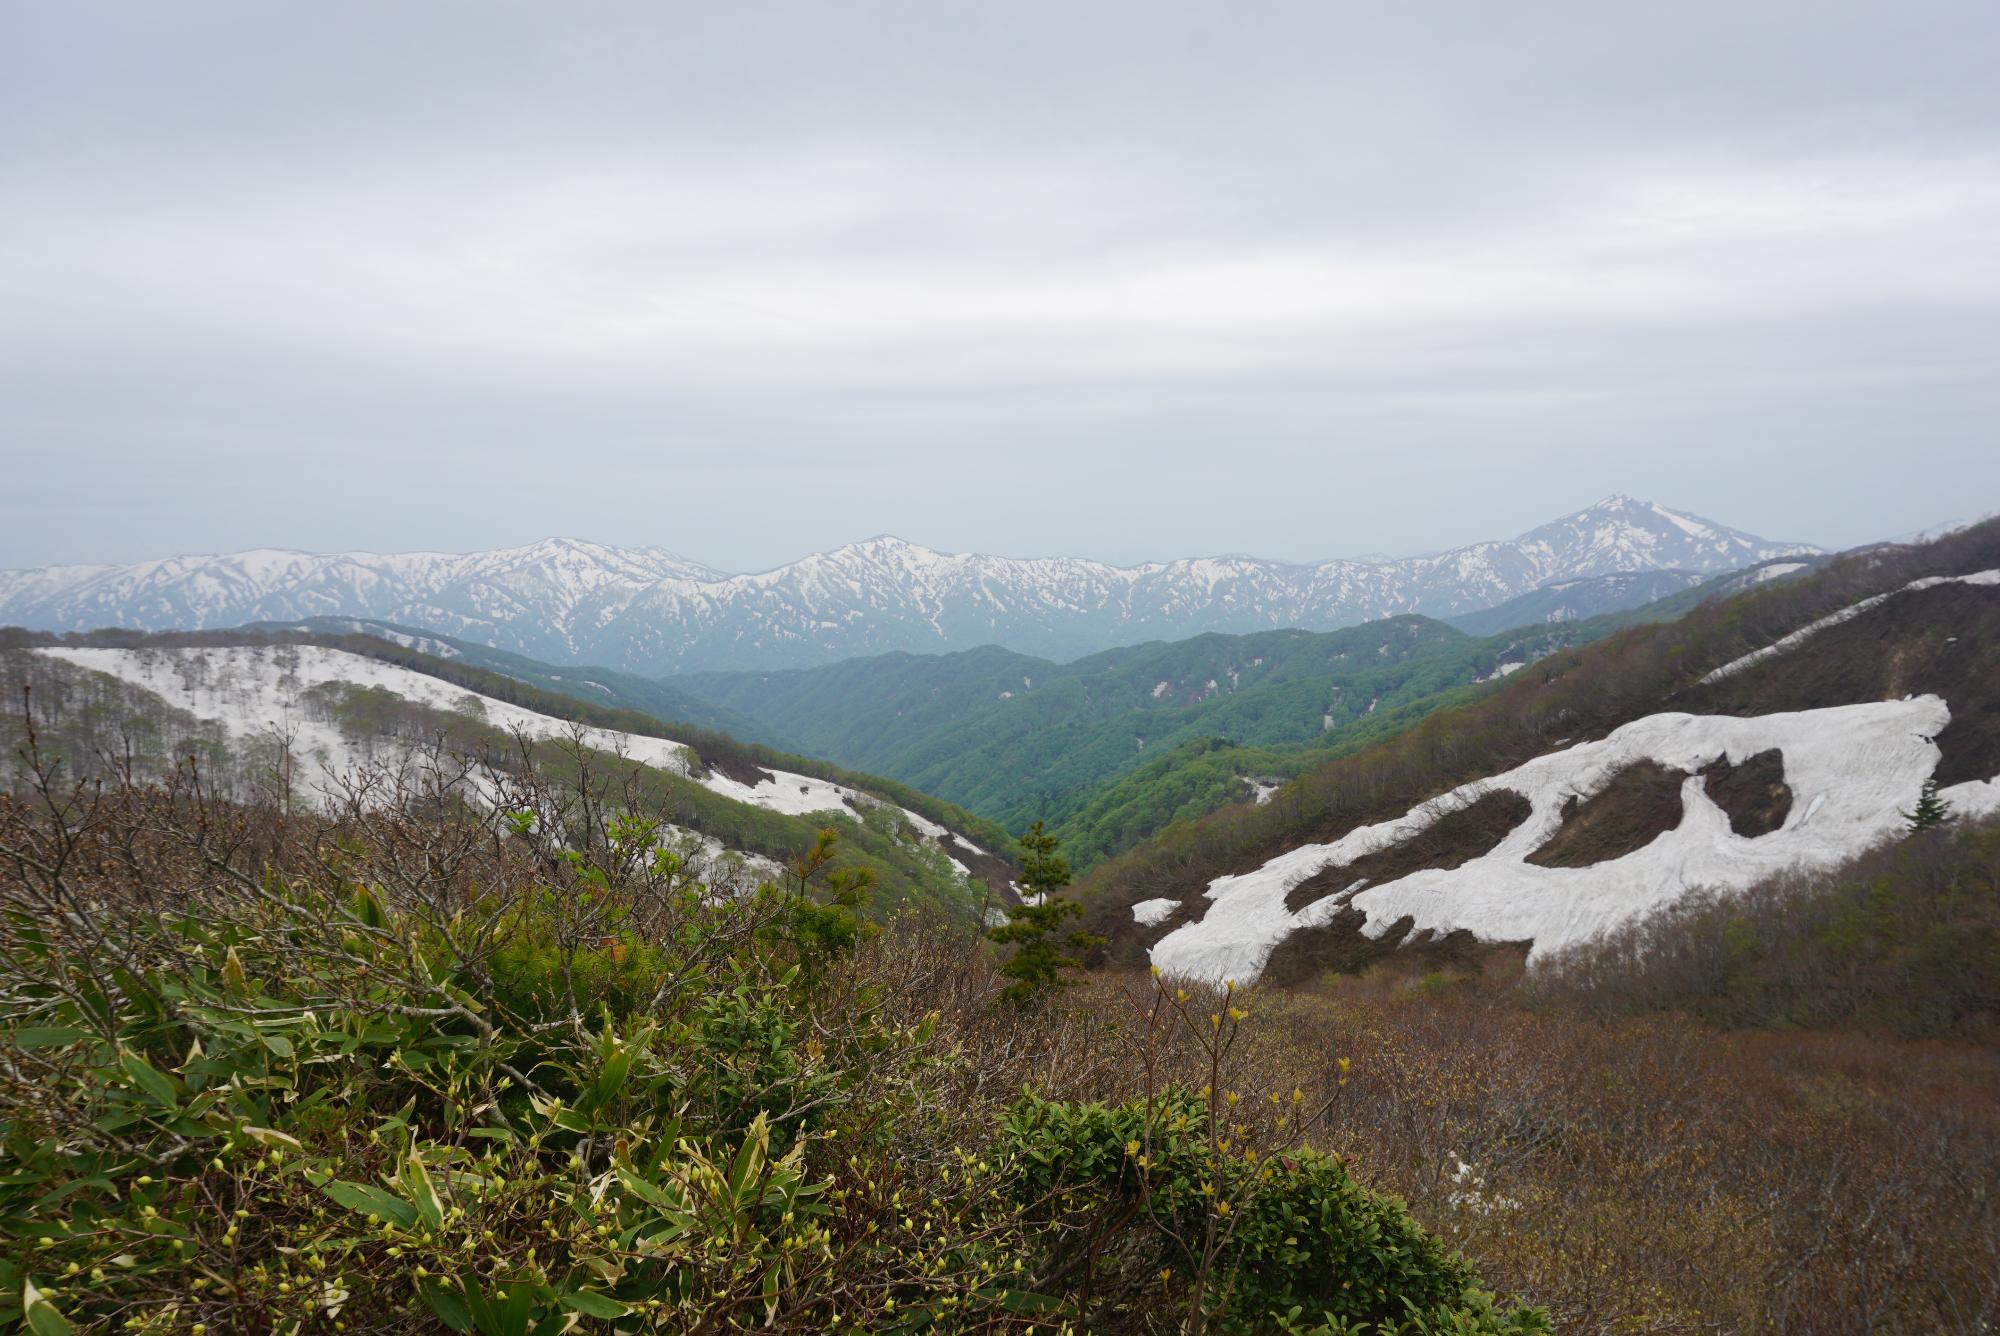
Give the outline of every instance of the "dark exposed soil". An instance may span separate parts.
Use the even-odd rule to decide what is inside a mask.
[[[1552,838],[1529,855],[1525,861],[1545,867],[1586,867],[1636,851],[1678,825],[1684,814],[1680,788],[1687,775],[1649,760],[1640,761],[1615,773],[1607,787],[1583,803],[1573,798],[1564,806],[1563,823]]]
[[[1449,970],[1466,971],[1482,969],[1501,957],[1516,966],[1525,960],[1531,942],[1487,942],[1460,928],[1440,937],[1426,933],[1410,936],[1415,921],[1407,916],[1395,923],[1380,938],[1368,939],[1360,930],[1367,917],[1359,910],[1344,908],[1326,924],[1294,932],[1272,951],[1258,982],[1274,987],[1297,987],[1314,983],[1332,973],[1358,974],[1371,967],[1390,962],[1413,971]]]
[[[1793,793],[1786,782],[1782,751],[1773,748],[1747,758],[1741,765],[1731,765],[1725,756],[1703,769],[1708,797],[1729,816],[1732,831],[1740,837],[1755,838],[1780,830],[1793,804]]]
[[[1489,852],[1510,834],[1533,810],[1527,799],[1513,790],[1497,789],[1487,792],[1466,807],[1442,817],[1409,840],[1307,878],[1287,893],[1285,905],[1293,913],[1364,878],[1370,886],[1396,880],[1418,870],[1454,868]]]
[[[948,855],[967,867],[973,877],[983,883],[998,903],[1005,905],[1017,904],[1018,898],[1012,888],[1015,869],[999,856],[973,849],[948,831],[938,842],[940,848]]]
[[[753,787],[768,781],[775,781],[775,774],[738,755],[720,753],[712,757],[704,756],[701,761],[710,772],[720,774],[736,782]]]

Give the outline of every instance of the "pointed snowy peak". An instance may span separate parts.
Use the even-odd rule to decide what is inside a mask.
[[[929,565],[941,560],[954,560],[954,554],[943,553],[892,535],[882,534],[860,541],[844,544],[823,555],[849,565],[864,564],[895,568]]]
[[[1511,544],[1550,567],[1549,578],[1575,578],[1629,571],[1668,569],[1711,574],[1781,557],[1819,554],[1820,549],[1806,544],[1772,542],[1693,514],[1623,494],[1614,494],[1584,509],[1534,529]]]

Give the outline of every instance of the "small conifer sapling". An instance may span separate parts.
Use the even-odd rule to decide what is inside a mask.
[[[1082,911],[1075,902],[1053,898],[1056,892],[1071,883],[1068,863],[1056,852],[1060,841],[1038,821],[1018,840],[1022,855],[1022,902],[1010,908],[1009,922],[991,929],[988,935],[995,942],[1015,945],[1015,951],[999,971],[1013,981],[1001,992],[1004,999],[1017,1004],[1029,1004],[1055,988],[1075,982],[1069,972],[1082,969],[1081,956],[1103,944],[1101,938],[1079,930],[1063,932],[1065,922]]]
[[[1900,812],[1912,833],[1933,829],[1943,825],[1951,819],[1951,806],[1939,796],[1937,782],[1934,777],[1924,780],[1916,806],[1913,810]]]

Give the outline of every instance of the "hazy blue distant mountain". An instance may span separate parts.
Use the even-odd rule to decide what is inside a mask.
[[[1702,584],[1710,577],[1692,572],[1669,570],[1651,570],[1555,581],[1493,607],[1444,619],[1452,626],[1473,635],[1490,635],[1519,626],[1575,620],[1632,609]]]

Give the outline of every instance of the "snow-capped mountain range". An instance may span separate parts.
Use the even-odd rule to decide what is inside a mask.
[[[1289,626],[1325,631],[1403,612],[1447,617],[1488,608],[1552,582],[1660,568],[1711,574],[1818,549],[1771,541],[1622,494],[1518,536],[1417,557],[1296,564],[1239,556],[1186,559],[1124,567],[1078,558],[1018,558],[943,553],[888,536],[838,547],[763,573],[731,575],[655,548],[619,548],[564,538],[480,554],[313,554],[268,550],[110,566],[67,566],[0,572],[0,622],[38,629],[205,629],[323,615],[362,616],[422,627],[556,662],[602,664],[642,673],[795,667],[890,651],[935,652],[995,643],[1026,653],[1064,659],[1114,646],[1211,632],[1239,633]]]

